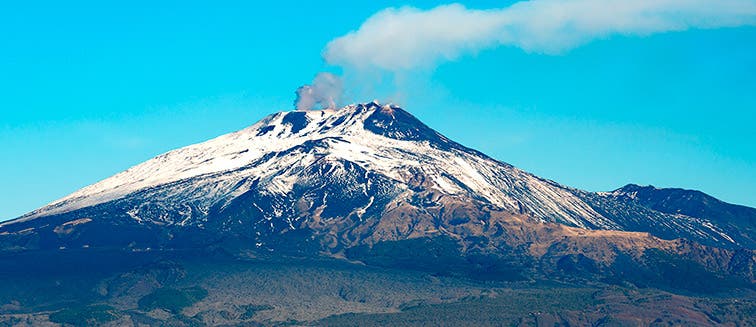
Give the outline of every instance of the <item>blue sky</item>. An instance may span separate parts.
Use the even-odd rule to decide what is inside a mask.
[[[163,152],[242,128],[272,112],[292,109],[295,88],[310,81],[320,71],[341,71],[326,64],[321,57],[327,42],[357,28],[370,16],[385,7],[407,5],[427,9],[446,2],[371,1],[367,3],[332,1],[305,3],[300,1],[185,3],[136,2],[119,6],[97,2],[4,4],[0,6],[0,144],[3,153],[0,162],[0,220],[16,217]],[[606,36],[560,54],[529,53],[513,46],[491,47],[403,78],[399,103],[430,126],[461,143],[548,179],[592,191],[606,191],[631,183],[699,189],[726,201],[756,207],[756,27],[738,27],[715,29],[695,29],[642,36]],[[509,2],[473,1],[464,3],[471,8],[502,7]],[[358,97],[346,98],[347,102],[372,100],[364,89]]]

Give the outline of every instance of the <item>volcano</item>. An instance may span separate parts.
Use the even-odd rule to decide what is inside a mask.
[[[192,256],[223,256],[238,258],[318,258],[382,268],[426,272],[436,275],[499,281],[602,281],[698,292],[717,291],[719,286],[752,288],[754,284],[754,223],[756,209],[728,204],[697,191],[629,185],[611,192],[589,192],[570,187],[529,173],[448,139],[400,107],[373,102],[332,109],[275,113],[242,130],[162,154],[18,218],[0,224],[0,250],[6,257],[42,253],[53,259],[71,252],[82,256],[99,251],[121,254],[148,253],[188,253]],[[21,271],[31,269],[7,258]]]
[[[0,226],[3,238],[34,239],[26,241],[4,242],[8,247],[45,248],[92,246],[146,248],[172,247],[172,235],[200,231],[219,237],[243,237],[262,248],[276,241],[270,239],[293,232],[313,234],[322,250],[332,253],[357,245],[438,235],[467,238],[496,227],[487,219],[493,213],[511,215],[530,223],[555,223],[580,229],[643,232],[664,239],[684,238],[701,244],[727,248],[754,247],[753,235],[721,218],[717,213],[703,210],[692,212],[647,205],[628,192],[630,186],[609,193],[592,193],[565,186],[531,174],[452,141],[430,128],[400,107],[373,102],[331,110],[282,112],[270,115],[246,129],[163,154]],[[110,227],[115,235],[119,230],[145,229],[153,231],[133,239],[112,235],[93,237],[86,230]],[[459,234],[452,231],[462,224],[478,227]],[[743,220],[752,226],[754,213],[751,209]],[[673,204],[684,208],[685,200]]]

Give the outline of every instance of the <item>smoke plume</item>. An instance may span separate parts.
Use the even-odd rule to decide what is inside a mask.
[[[558,54],[597,39],[618,35],[642,35],[699,28],[711,28],[756,25],[756,1],[750,0],[535,0],[518,2],[506,8],[482,10],[469,9],[460,4],[443,5],[429,10],[407,7],[385,9],[368,18],[358,29],[331,41],[322,53],[329,64],[356,69],[374,69],[397,71],[434,66],[444,61],[454,60],[463,55],[498,46],[514,46],[530,52]]]
[[[343,88],[343,84],[340,77],[331,73],[321,72],[316,76],[311,84],[299,87],[296,91],[297,97],[295,101],[295,106],[297,110],[326,109],[331,109],[336,108],[338,102],[342,94]]]
[[[378,12],[369,18],[357,29],[329,42],[322,53],[327,64],[340,67],[349,81],[356,80],[357,90],[349,89],[351,94],[385,88],[388,79],[392,94],[406,94],[408,90],[397,90],[398,81],[405,81],[409,78],[420,78],[442,63],[486,49],[504,46],[516,47],[528,52],[560,54],[597,39],[607,38],[615,35],[640,36],[676,31],[756,25],[756,1],[752,0],[534,0],[517,2],[507,7],[481,10],[467,8],[460,4],[442,5],[426,11],[412,7],[390,8]],[[329,73],[320,73],[313,82],[298,89],[296,107],[302,109],[334,107],[342,92],[341,78]]]

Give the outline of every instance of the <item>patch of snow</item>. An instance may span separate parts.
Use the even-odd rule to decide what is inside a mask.
[[[364,128],[364,121],[381,106],[352,105],[338,110],[305,111],[308,124],[296,133],[291,132],[292,125],[283,123],[286,112],[273,114],[245,129],[218,137],[211,140],[165,153],[104,180],[86,187],[25,216],[21,220],[62,213],[122,198],[135,192],[153,189],[182,181],[193,180],[193,182],[168,187],[160,194],[165,197],[178,196],[201,207],[202,213],[190,212],[184,217],[206,215],[208,208],[217,202],[227,203],[247,190],[252,181],[259,180],[262,187],[272,194],[288,195],[296,184],[309,177],[301,173],[320,159],[335,163],[351,162],[374,174],[378,174],[399,182],[399,188],[405,188],[413,172],[422,172],[442,192],[449,194],[467,193],[502,208],[517,211],[521,205],[537,219],[544,221],[557,221],[585,228],[587,221],[594,225],[609,228],[616,226],[563,186],[540,178],[503,163],[462,148],[451,149],[435,146],[426,140],[418,141],[399,140],[372,133]],[[328,173],[335,180],[344,180],[346,171],[333,165]],[[138,207],[126,213],[141,223]],[[271,215],[282,216],[285,212],[280,208],[275,208]],[[358,192],[365,192],[372,187],[369,180]],[[303,148],[307,144],[319,144],[314,148]],[[181,224],[190,222],[184,218]]]

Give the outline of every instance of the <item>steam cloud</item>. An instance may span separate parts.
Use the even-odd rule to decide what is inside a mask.
[[[467,8],[460,4],[443,5],[429,10],[423,10],[412,7],[390,8],[378,12],[369,18],[356,30],[329,42],[322,53],[327,64],[342,67],[346,77],[360,79],[360,87],[370,89],[375,86],[362,84],[374,83],[382,73],[401,78],[414,75],[419,70],[432,71],[438,64],[486,49],[502,46],[518,47],[528,52],[559,54],[597,39],[618,35],[640,36],[698,28],[702,29],[756,25],[756,1],[752,0],[533,0],[518,2],[504,8],[481,10]],[[341,77],[328,73],[320,73],[311,84],[297,89],[296,108],[305,110],[319,107],[334,107],[342,92]]]
[[[331,41],[324,50],[324,58],[329,64],[359,69],[376,69],[396,72],[424,67],[433,67],[443,61],[453,60],[463,55],[498,46],[515,46],[530,52],[558,54],[596,39],[618,34],[623,35],[641,35],[698,28],[711,28],[756,25],[756,1],[750,0],[535,0],[518,2],[506,8],[483,10],[469,9],[459,4],[444,5],[428,10],[421,10],[413,7],[391,8],[380,11],[365,21],[359,29]]]
[[[316,76],[311,84],[299,87],[296,91],[297,97],[295,101],[295,106],[297,110],[325,109],[327,108],[331,109],[336,108],[337,102],[342,95],[343,85],[341,78],[331,73],[321,72]]]

